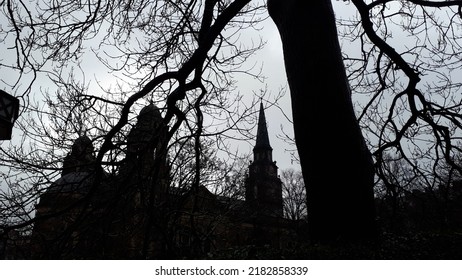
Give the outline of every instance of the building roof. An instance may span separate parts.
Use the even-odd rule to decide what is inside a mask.
[[[89,190],[92,185],[93,181],[93,173],[87,172],[73,172],[66,174],[51,184],[51,186],[47,189],[47,193],[69,194],[76,193],[85,193]]]

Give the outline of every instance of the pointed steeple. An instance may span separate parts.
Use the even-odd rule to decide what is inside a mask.
[[[270,149],[272,150],[269,140],[268,132],[267,127],[266,121],[263,104],[261,103],[260,102],[260,107],[258,125],[256,140],[256,143],[254,149]]]
[[[256,140],[256,143],[253,149],[254,155],[254,160],[259,161],[263,160],[272,162],[272,148],[270,144],[267,127],[263,104],[264,103],[260,103],[260,107],[258,124]]]

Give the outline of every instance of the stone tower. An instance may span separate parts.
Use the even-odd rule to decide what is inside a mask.
[[[35,206],[35,222],[31,237],[31,246],[28,252],[30,258],[37,259],[61,259],[78,258],[83,255],[89,258],[95,258],[94,251],[96,247],[92,241],[100,229],[95,224],[101,225],[96,220],[96,211],[92,206],[95,202],[89,194],[94,187],[95,161],[93,142],[86,136],[81,136],[75,140],[71,150],[64,159],[61,177],[44,190],[40,197],[39,201]],[[83,216],[87,217],[85,224],[77,222]]]
[[[138,116],[136,124],[130,132],[127,138],[127,151],[125,163],[122,167],[119,176],[120,181],[123,181],[124,185],[131,185],[131,189],[136,188],[145,198],[147,194],[142,194],[144,192],[150,193],[153,189],[157,198],[165,192],[168,184],[169,172],[166,153],[168,127],[161,115],[160,111],[154,104],[150,104],[142,109]]]
[[[257,135],[255,145],[253,149],[254,159],[249,168],[249,173],[246,184],[246,203],[259,215],[279,217],[282,217],[283,213],[282,190],[282,183],[278,176],[277,172],[278,168],[276,164],[272,159],[272,148],[269,139],[263,105],[261,102],[260,106]]]
[[[88,136],[84,135],[79,137],[75,140],[70,153],[64,158],[63,165],[62,176],[72,173],[77,172],[89,172],[94,171],[94,164],[96,160],[94,153],[94,148],[92,142]]]
[[[152,103],[142,109],[138,115],[136,124],[131,130],[127,137],[127,145],[125,161],[116,179],[120,199],[118,210],[122,213],[118,219],[119,223],[113,232],[119,236],[113,243],[122,248],[116,255],[131,259],[150,258],[157,258],[164,253],[163,249],[166,241],[162,231],[166,226],[165,205],[169,182],[169,167],[167,158],[168,132],[167,124],[161,115],[161,110]]]

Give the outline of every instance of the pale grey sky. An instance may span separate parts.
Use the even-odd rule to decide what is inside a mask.
[[[264,49],[260,51],[257,55],[253,57],[254,61],[247,62],[261,64],[263,68],[263,75],[267,77],[264,83],[259,82],[252,78],[248,79],[244,78],[239,81],[238,89],[241,94],[250,96],[254,93],[267,88],[267,96],[270,101],[277,95],[282,87],[286,86],[286,77],[283,64],[282,49],[278,32],[272,21],[268,18],[264,24],[264,29],[250,36],[261,36],[267,43]],[[292,136],[292,126],[281,111],[281,110],[273,106],[265,110],[269,132],[270,141],[273,148],[273,157],[277,162],[280,169],[292,168],[299,169],[298,165],[292,161],[292,152],[286,151],[295,149],[277,137],[281,132],[281,125],[285,132]],[[85,76],[90,85],[97,90],[98,86],[95,80],[97,80],[103,85],[107,85],[115,81],[113,77],[107,73],[107,71],[90,52],[88,58],[83,60],[82,66],[85,71]],[[28,79],[25,79],[12,90],[11,85],[15,83],[19,73],[14,73],[5,68],[0,66],[0,88],[14,95],[22,92],[27,84]],[[49,89],[51,93],[56,89],[54,85],[48,81],[44,74],[40,74],[32,90],[32,98],[40,102],[41,98],[39,91]],[[6,64],[15,59],[15,50],[7,48],[12,46],[11,38],[7,38],[7,40],[0,42],[0,46],[3,50],[2,62]],[[278,104],[287,116],[291,117],[289,90],[280,100]],[[251,151],[253,144],[244,142],[237,145],[241,153],[246,153]],[[0,28],[6,28],[7,26],[2,18],[0,21]],[[21,141],[16,133],[11,142]],[[268,101],[263,101],[265,106],[269,105]]]

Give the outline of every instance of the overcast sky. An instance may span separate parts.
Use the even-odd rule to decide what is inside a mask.
[[[258,36],[267,42],[265,48],[252,58],[254,60],[248,62],[251,64],[256,63],[263,66],[262,73],[267,78],[263,84],[251,78],[240,80],[238,90],[243,94],[251,96],[255,92],[267,88],[267,99],[271,101],[279,92],[282,87],[286,87],[287,83],[283,60],[281,41],[277,30],[273,22],[268,18],[263,24],[264,28],[258,32],[250,34],[244,34],[244,36]],[[293,135],[293,131],[292,126],[285,116],[291,117],[290,94],[287,90],[285,95],[278,101],[279,108],[273,106],[266,109],[267,127],[268,125],[270,141],[273,148],[273,157],[277,162],[280,169],[292,168],[299,169],[298,164],[293,162],[292,155],[294,147],[289,145],[285,142],[277,137],[282,134],[281,127],[288,135]],[[97,79],[104,84],[108,84],[113,80],[102,65],[95,63],[96,58],[84,59],[82,65],[92,73],[85,76],[90,79]],[[337,15],[351,9],[351,5],[342,1],[333,1]],[[40,78],[35,84],[33,92],[35,94],[48,87],[52,88],[52,84]],[[1,80],[11,84],[17,77],[4,69],[0,69]],[[253,144],[244,142],[239,144],[239,151],[243,153],[248,153],[251,151]],[[14,50],[9,50],[7,55],[4,54],[2,58],[4,62],[14,58]],[[11,90],[6,83],[0,83],[0,88],[11,93]],[[4,19],[0,19],[0,25],[5,26]],[[270,105],[265,99],[263,103],[265,107]],[[5,44],[1,47],[5,50]],[[95,81],[92,85],[96,86]],[[33,98],[37,98],[36,94]]]
[[[246,29],[239,35],[246,39],[260,37],[267,42],[266,47],[248,61],[250,65],[255,64],[262,65],[262,74],[268,78],[262,83],[252,78],[244,78],[239,80],[238,90],[241,95],[248,96],[250,101],[254,93],[267,88],[267,95],[262,103],[266,106],[270,106],[269,101],[273,100],[281,88],[287,86],[280,37],[274,23],[268,18],[263,24],[264,28],[260,31],[251,33]],[[281,126],[288,135],[293,135],[292,126],[285,116],[291,117],[290,94],[287,89],[286,95],[279,100],[278,108],[274,106],[267,108],[266,113],[267,124],[271,144],[273,148],[273,157],[280,169],[292,168],[299,169],[299,165],[293,162],[292,155],[293,147],[277,137],[282,134]],[[90,53],[82,62],[82,66],[87,70],[86,78],[102,82],[103,86],[115,82],[114,77],[109,74],[102,64],[98,62],[95,56]],[[0,88],[11,93],[21,93],[21,89],[11,90],[8,84],[13,84],[17,75],[0,66]],[[337,1],[332,1],[337,18],[349,18],[355,11],[354,5],[346,1]],[[15,60],[15,50],[11,48],[13,42],[3,42],[0,37],[0,46],[2,53],[0,58],[5,63]],[[35,84],[32,97],[38,99],[40,90],[51,88],[50,92],[54,91],[52,84],[41,78]],[[396,30],[394,40],[398,40],[393,46],[399,50],[405,47],[402,30]],[[346,42],[341,47],[348,53],[358,53],[358,43]],[[236,145],[241,153],[250,153],[254,143],[243,142]],[[6,27],[5,18],[0,17],[0,29]],[[18,135],[13,135],[13,141],[20,141]],[[24,81],[18,88],[28,84]],[[97,87],[97,83],[93,80],[92,84]],[[353,95],[354,99],[358,99],[358,95]]]
[[[239,84],[239,91],[243,94],[247,94],[251,95],[255,92],[267,88],[267,98],[270,100],[276,96],[281,88],[287,85],[284,68],[280,38],[276,28],[271,20],[267,19],[264,23],[264,29],[260,32],[254,34],[262,37],[267,43],[264,49],[262,50],[254,58],[256,63],[262,63],[263,70],[263,74],[267,79],[263,84],[253,79],[243,79]],[[273,157],[277,162],[280,169],[293,168],[299,169],[297,164],[292,162],[291,152],[287,151],[294,149],[276,136],[281,134],[281,125],[285,132],[292,135],[292,127],[279,108],[273,107],[269,107],[266,111],[267,124],[269,131],[270,142],[273,148]],[[0,69],[1,80],[7,82],[0,82],[0,88],[10,93],[15,94],[8,84],[12,84],[18,76],[5,69]],[[83,62],[84,66],[90,63],[90,70],[95,73],[87,76],[90,80],[96,77],[101,81],[105,81],[104,77],[108,77],[103,67],[94,64],[94,60],[88,60]],[[36,95],[39,91],[48,88],[53,88],[53,85],[44,79],[39,78],[33,90],[33,99],[41,99]],[[291,117],[289,92],[287,91],[286,95],[280,100],[279,105],[286,115]],[[3,64],[14,58],[14,50],[10,50],[6,51],[6,46],[3,42],[1,46],[3,55],[2,58]],[[243,153],[247,153],[251,151],[253,143],[243,143],[239,144],[239,151]],[[3,17],[0,21],[1,28],[7,26]],[[12,143],[19,140],[17,136],[13,135]],[[271,105],[264,100],[263,103],[265,107]],[[16,91],[20,93],[21,89]]]

